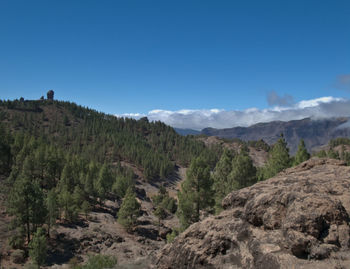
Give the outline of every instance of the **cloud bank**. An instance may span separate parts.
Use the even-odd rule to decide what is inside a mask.
[[[239,126],[246,127],[261,122],[266,122],[279,120],[282,121],[297,120],[309,117],[315,119],[335,117],[350,117],[350,99],[330,97],[322,97],[316,99],[306,100],[287,106],[276,106],[272,108],[264,109],[251,108],[244,110],[230,110],[214,109],[192,110],[181,110],[177,111],[159,110],[153,110],[145,114],[136,113],[117,115],[119,117],[129,117],[136,118],[147,117],[151,121],[161,121],[171,126],[178,128],[201,130],[206,127],[219,128],[229,128]]]

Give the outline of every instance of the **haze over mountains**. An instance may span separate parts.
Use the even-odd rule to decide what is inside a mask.
[[[251,108],[243,110],[206,109],[198,110],[184,109],[175,111],[155,109],[145,114],[140,113],[117,115],[137,118],[146,117],[151,121],[161,121],[175,128],[178,133],[182,135],[195,135],[202,134],[210,136],[217,136],[221,138],[238,138],[246,141],[263,139],[270,145],[276,142],[282,132],[285,136],[292,154],[294,154],[300,139],[304,139],[309,152],[327,144],[331,139],[343,136],[348,136],[350,132],[348,126],[347,121],[350,116],[350,100],[345,98],[340,98],[329,96],[294,102],[293,97],[288,95],[280,96],[272,90],[267,96],[267,101],[270,107],[265,109]]]
[[[310,118],[306,118],[301,120],[283,121],[275,121],[255,124],[248,127],[237,127],[220,129],[212,128],[204,128],[201,132],[191,129],[185,129],[175,128],[176,132],[182,135],[198,135],[215,136],[221,138],[231,139],[236,138],[246,141],[254,141],[262,139],[270,145],[274,144],[279,139],[281,134],[283,134],[288,144],[291,155],[296,152],[300,139],[304,139],[307,149],[311,152],[317,150],[321,147],[326,145],[332,139],[340,137],[349,137],[350,131],[349,118],[345,117],[341,117],[337,118],[331,118],[314,120]]]
[[[209,136],[217,136],[223,138],[238,138],[245,141],[262,139],[270,145],[277,141],[281,134],[283,134],[293,155],[296,151],[300,139],[304,139],[306,145],[309,151],[315,150],[319,147],[327,144],[332,139],[339,137],[348,137],[350,134],[350,130],[348,122],[348,118],[343,117],[341,118],[334,118],[314,120],[307,118],[301,120],[283,121],[276,121],[265,123],[260,123],[247,127],[238,127],[223,129],[206,128],[201,131],[201,133]]]

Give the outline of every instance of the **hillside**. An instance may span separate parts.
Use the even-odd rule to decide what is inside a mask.
[[[190,129],[184,129],[178,128],[174,128],[174,129],[178,134],[186,136],[187,135],[198,135],[202,132],[196,130]]]
[[[276,121],[256,124],[249,127],[238,127],[223,129],[217,129],[209,128],[203,129],[201,133],[210,136],[215,136],[223,138],[238,138],[245,141],[262,139],[270,145],[274,144],[278,139],[281,133],[283,133],[290,149],[291,154],[295,154],[300,139],[304,139],[307,148],[310,152],[317,149],[321,146],[325,145],[332,139],[339,137],[350,137],[350,128],[339,128],[349,120],[346,118],[325,119],[315,120],[308,118],[305,119],[289,121],[285,122],[281,121]]]
[[[208,151],[202,143],[196,141],[192,138],[180,136],[170,127],[160,122],[150,123],[145,117],[137,121],[129,118],[118,118],[68,102],[44,100],[33,101],[23,100],[0,101],[0,122],[15,134],[20,133],[45,138],[50,142],[63,147],[73,154],[81,154],[89,158],[102,162],[106,161],[110,162],[124,160],[129,161],[142,168],[145,176],[148,179],[170,175],[174,168],[174,162],[183,165],[188,165],[192,157]]]
[[[140,260],[147,264],[151,254],[165,244],[167,234],[179,225],[175,213],[177,205],[176,196],[187,167],[193,158],[201,155],[212,168],[221,154],[221,148],[208,147],[202,142],[190,137],[180,136],[170,127],[160,122],[148,122],[147,118],[136,120],[112,116],[68,102],[49,100],[16,100],[12,101],[0,101],[0,186],[1,190],[0,209],[0,239],[1,265],[6,267],[21,268],[23,263],[28,262],[28,243],[34,238],[36,230],[42,227],[47,231],[48,249],[47,266],[67,264],[73,257],[78,262],[86,261],[89,253],[111,255],[118,258],[118,264],[128,264]],[[131,222],[122,222],[123,216],[119,214],[129,193],[139,207]],[[160,220],[156,215],[155,210],[160,206],[164,207]]]
[[[192,225],[171,244],[164,247],[159,256],[156,268],[306,268],[350,268],[350,258],[348,250],[350,245],[350,228],[349,224],[350,204],[350,168],[345,166],[343,162],[329,159],[311,159],[270,179],[231,193],[223,201],[224,212],[217,216],[212,216]]]
[[[199,136],[196,138],[200,141],[203,141],[205,145],[209,148],[213,146],[219,146],[223,148],[228,149],[234,152],[240,152],[245,145],[248,149],[249,155],[253,162],[255,167],[261,167],[265,165],[268,159],[268,153],[270,148],[263,140],[257,141],[250,141],[246,142],[238,139],[221,139],[217,137],[213,136]]]

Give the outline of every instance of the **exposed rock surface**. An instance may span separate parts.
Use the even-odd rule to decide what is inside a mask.
[[[275,177],[247,188],[230,193],[223,201],[224,210],[220,215],[209,217],[198,223],[193,224],[172,243],[164,247],[158,257],[156,268],[308,268],[350,268],[350,253],[349,249],[350,239],[349,215],[350,211],[350,167],[346,167],[341,161],[322,159],[312,159],[297,166],[286,170]]]

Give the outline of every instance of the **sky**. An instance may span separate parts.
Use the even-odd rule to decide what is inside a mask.
[[[0,99],[38,99],[50,89],[55,90],[55,99],[68,100],[104,112],[119,116],[148,117],[153,120],[161,120],[176,127],[199,129],[206,127],[223,128],[253,124],[261,121],[298,119],[303,117],[350,116],[350,12],[350,0],[267,1],[209,1],[205,0],[191,1],[113,0],[93,1],[89,0],[57,1],[0,0]]]

